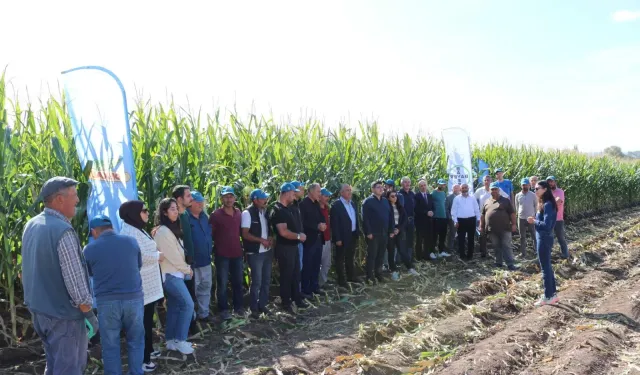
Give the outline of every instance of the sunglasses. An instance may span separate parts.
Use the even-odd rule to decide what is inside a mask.
[[[141,212],[144,213],[149,213],[149,210],[147,208],[143,208]]]
[[[537,187],[533,190],[537,191],[542,189],[543,188]]]
[[[397,196],[395,195],[390,195],[389,198],[397,198]]]

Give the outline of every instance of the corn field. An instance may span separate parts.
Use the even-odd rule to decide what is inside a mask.
[[[271,119],[254,115],[221,117],[219,112],[208,115],[186,112],[172,104],[166,106],[140,101],[130,115],[133,147],[139,195],[154,211],[158,199],[167,196],[174,184],[185,183],[202,192],[211,202],[215,202],[217,189],[223,185],[230,185],[243,194],[239,205],[245,205],[249,190],[260,187],[273,194],[282,182],[295,179],[320,183],[336,193],[341,182],[354,185],[356,202],[368,195],[370,182],[376,179],[409,176],[414,180],[425,176],[432,185],[437,178],[446,177],[446,159],[441,140],[432,138],[382,137],[376,124],[361,124],[355,129],[343,126],[329,131],[318,121],[311,119],[300,125],[278,124]],[[70,176],[80,181],[79,194],[81,201],[73,223],[79,233],[88,233],[85,207],[89,189],[86,172],[81,169],[75,150],[70,121],[64,101],[59,97],[45,98],[35,113],[29,103],[19,103],[6,96],[4,74],[0,79],[0,268],[0,323],[9,343],[21,336],[16,321],[16,306],[20,306],[21,288],[19,279],[21,236],[24,224],[43,209],[41,202],[36,202],[41,186],[48,178],[58,175]],[[577,152],[545,151],[538,148],[491,144],[473,147],[473,160],[483,159],[492,167],[503,167],[516,186],[521,177],[556,175],[567,194],[567,216],[579,215],[594,211],[623,207],[640,201],[640,164],[605,157],[591,158]],[[11,321],[7,324],[2,317],[8,309]]]

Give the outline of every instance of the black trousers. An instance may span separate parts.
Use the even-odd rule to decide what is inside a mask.
[[[439,252],[444,252],[446,249],[446,240],[448,223],[448,219],[444,218],[435,218],[434,221],[434,230],[433,243],[438,245]]]
[[[347,281],[354,281],[355,279],[354,269],[355,251],[357,246],[358,238],[357,233],[354,232],[351,240],[345,245],[344,241],[342,246],[338,246],[336,243],[335,252],[335,259],[334,264],[335,264],[338,281],[339,284],[343,284]]]
[[[375,278],[381,278],[382,276],[381,272],[385,254],[386,254],[387,250],[388,233],[382,233],[378,234],[374,234],[372,239],[367,239],[366,273],[367,279],[372,280]]]
[[[473,257],[475,237],[476,223],[476,216],[468,218],[458,218],[458,223],[459,225],[457,230],[458,236],[458,246],[459,254],[461,258],[465,258],[465,237],[467,248],[466,257],[470,259]]]
[[[147,363],[151,362],[150,354],[154,351],[153,346],[153,332],[154,324],[153,319],[155,311],[155,306],[158,301],[154,301],[144,306],[144,314],[143,321],[145,332],[145,339],[144,358],[143,362]]]
[[[434,252],[433,239],[433,234],[434,224],[432,218],[428,218],[423,221],[416,222],[416,244],[415,248],[416,260],[426,260],[430,259],[430,253]]]
[[[290,307],[293,301],[297,303],[301,302],[300,288],[301,278],[299,249],[297,245],[277,245],[275,250],[280,273],[280,294],[283,307]]]

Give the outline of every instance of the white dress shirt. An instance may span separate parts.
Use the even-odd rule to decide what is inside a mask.
[[[268,239],[268,228],[267,221],[265,215],[267,210],[260,210],[258,215],[260,220],[262,234],[261,232],[261,239]],[[251,225],[251,216],[250,211],[246,210],[242,212],[241,221],[241,228],[246,228],[250,229]],[[268,251],[271,249],[265,248],[263,244],[260,244],[259,253],[263,253]]]
[[[469,195],[465,197],[462,194],[455,197],[452,205],[451,214],[453,222],[456,223],[458,222],[458,218],[470,218],[475,216],[476,220],[480,220],[480,213],[479,209],[478,202],[474,196]]]

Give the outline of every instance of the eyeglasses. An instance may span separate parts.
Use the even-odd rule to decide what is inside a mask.
[[[389,198],[394,198],[394,199],[398,197],[395,195],[390,195]]]
[[[149,210],[147,208],[143,208],[142,211],[142,213],[149,213]]]
[[[537,191],[543,188],[538,187],[537,187],[536,186],[535,191]]]

